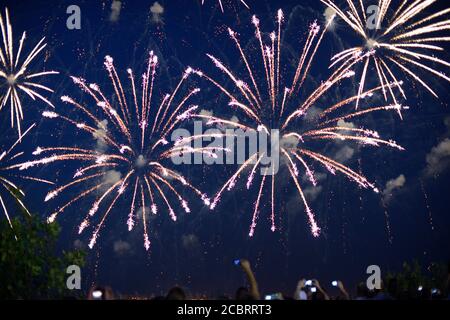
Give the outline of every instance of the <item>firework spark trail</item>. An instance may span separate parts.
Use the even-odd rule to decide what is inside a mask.
[[[170,158],[177,155],[177,154],[184,153],[190,153],[192,154],[197,153],[204,154],[208,156],[216,159],[218,158],[217,151],[219,151],[230,152],[231,150],[227,148],[209,147],[198,148],[194,148],[187,146],[183,146],[185,147],[180,147],[171,149],[169,152],[166,152],[161,155],[161,158]]]
[[[384,86],[379,86],[373,89],[366,91],[360,95],[356,95],[349,98],[343,100],[330,107],[323,111],[319,114],[319,117],[322,118],[324,117],[330,113],[335,111],[340,108],[354,101],[360,97],[365,98],[366,96],[369,97],[373,95],[373,93],[381,89],[384,91],[387,86],[382,85]]]
[[[392,244],[393,240],[393,236],[392,234],[390,220],[390,216],[388,210],[388,208],[386,202],[382,200],[381,202],[384,210],[385,223],[386,227],[387,237],[390,244]]]
[[[424,184],[422,179],[419,179],[422,193],[423,193],[426,207],[428,214],[429,223],[432,231],[436,230],[435,229],[433,221],[433,217],[431,209],[429,202],[428,196],[426,192]]]
[[[315,90],[297,109],[288,116],[282,126],[282,129],[284,129],[288,126],[290,122],[300,116],[305,115],[308,109],[320,98],[329,90],[334,86],[338,84],[342,80],[352,77],[355,73],[351,69],[360,59],[367,55],[367,54],[346,65],[344,65],[337,69],[328,79],[315,89]],[[339,104],[343,102],[338,102]]]
[[[314,237],[318,237],[320,232],[320,229],[317,224],[313,213],[308,204],[301,187],[295,174],[292,169],[288,167],[292,178],[293,178],[295,184],[303,202],[308,217],[311,230],[311,234],[312,233]]]
[[[171,219],[175,221],[177,217],[171,202],[173,196],[178,199],[186,214],[190,212],[188,201],[181,196],[177,188],[187,188],[197,195],[207,206],[211,205],[208,196],[187,182],[186,178],[167,167],[172,164],[170,156],[178,151],[179,146],[170,144],[168,140],[176,125],[185,120],[195,117],[198,106],[187,105],[188,100],[200,90],[197,88],[181,95],[183,84],[192,72],[192,68],[187,68],[176,88],[172,92],[161,97],[160,101],[153,96],[158,59],[154,53],[150,51],[146,71],[142,77],[142,85],[139,92],[132,69],[126,69],[132,96],[127,98],[125,89],[115,68],[113,58],[106,56],[104,64],[110,80],[117,103],[110,102],[97,84],[88,84],[83,78],[71,77],[74,83],[85,93],[95,101],[96,110],[90,108],[88,104],[84,105],[67,96],[60,97],[62,101],[81,113],[81,117],[76,120],[52,111],[44,111],[44,118],[65,120],[73,126],[74,131],[81,131],[91,135],[94,147],[65,146],[61,147],[37,147],[33,154],[41,158],[12,166],[22,170],[58,162],[73,161],[85,163],[75,171],[74,180],[60,186],[47,194],[46,201],[56,198],[65,191],[81,189],[81,193],[72,198],[49,216],[48,222],[53,222],[58,216],[75,203],[94,195],[95,199],[78,228],[80,233],[93,224],[93,220],[101,213],[100,220],[94,227],[89,244],[90,249],[94,246],[107,219],[114,211],[117,202],[130,203],[126,223],[129,231],[134,230],[137,207],[141,206],[143,228],[144,248],[149,251],[150,245],[147,214],[149,207],[152,214],[158,213],[157,200],[161,199],[167,207]],[[200,148],[195,150],[186,149],[182,151],[189,153],[198,152],[211,153],[210,150]],[[102,148],[95,147],[98,142],[102,142]],[[157,193],[162,197],[157,199]]]
[[[218,0],[219,5],[223,14],[224,11],[224,7],[222,1],[223,0]],[[247,9],[251,9],[250,8],[247,3],[243,0],[239,0],[241,4],[242,3]],[[202,0],[202,5],[204,4],[205,0]]]
[[[24,111],[20,91],[28,96],[33,100],[39,99],[48,105],[54,108],[53,104],[45,97],[37,89],[52,93],[52,89],[46,86],[31,80],[31,79],[59,73],[55,71],[47,71],[37,72],[29,71],[29,65],[46,46],[44,42],[45,38],[42,38],[31,51],[23,60],[21,55],[27,32],[23,32],[17,52],[14,52],[14,45],[13,32],[7,7],[5,10],[5,20],[0,13],[0,26],[2,34],[3,43],[3,47],[0,47],[0,78],[2,82],[0,96],[0,111],[9,101],[10,107],[11,127],[17,126],[18,136],[23,136],[22,133],[21,123],[24,118]]]
[[[389,105],[369,108],[364,110],[346,114],[342,116],[337,117],[327,120],[322,123],[323,125],[327,124],[341,120],[348,120],[348,119],[357,117],[370,113],[377,111],[381,111],[394,110],[398,112],[400,110],[408,110],[409,108],[408,106],[404,106],[396,104],[397,105]]]
[[[14,173],[14,169],[18,169],[11,163],[25,153],[22,152],[14,153],[15,149],[26,135],[36,126],[33,124],[24,132],[19,137],[6,151],[0,151],[0,201],[1,207],[6,217],[11,228],[13,227],[12,225],[10,216],[5,199],[6,195],[8,195],[17,202],[22,209],[30,216],[30,213],[20,198],[26,194],[12,180],[15,178],[26,180],[30,180],[51,185],[53,184],[53,182],[43,179],[28,176],[18,175]],[[6,194],[1,193],[6,190]]]
[[[251,164],[258,155],[259,154],[253,154],[248,160],[244,162],[244,163],[232,176],[222,187],[216,194],[210,206],[212,210],[216,207],[221,198],[222,193],[224,192],[227,187],[230,191],[232,189],[235,183],[239,176],[244,170],[247,166]]]
[[[355,54],[370,51],[374,53],[365,58],[356,104],[357,108],[363,91],[370,66],[374,64],[379,83],[384,86],[392,81],[405,99],[406,95],[402,87],[402,82],[397,80],[401,75],[396,75],[396,71],[410,76],[434,96],[439,97],[432,86],[425,81],[425,77],[420,75],[417,71],[428,72],[449,82],[450,78],[446,76],[444,72],[440,70],[439,65],[449,67],[450,63],[434,56],[434,51],[444,51],[444,48],[434,44],[438,42],[444,43],[450,41],[450,36],[434,36],[438,32],[444,32],[450,30],[449,8],[430,13],[425,13],[438,0],[417,0],[407,5],[407,1],[403,1],[396,8],[391,0],[380,0],[378,4],[380,10],[376,24],[376,28],[370,28],[369,19],[365,14],[366,8],[360,0],[360,10],[363,14],[362,19],[352,0],[345,0],[351,10],[345,11],[332,0],[320,0],[324,4],[333,9],[336,13],[357,35],[363,38],[364,46],[347,49],[333,56],[331,67],[339,63],[344,63],[355,58]],[[398,104],[394,90],[389,86],[389,93],[395,104]],[[419,62],[425,60],[434,63],[436,67]],[[387,94],[383,88],[384,100],[388,99]],[[389,12],[394,12],[390,17]]]
[[[261,58],[257,65],[251,65],[248,58],[249,54],[243,50],[236,33],[229,28],[228,34],[235,44],[243,62],[243,71],[233,71],[211,54],[207,55],[218,69],[234,83],[234,90],[228,89],[216,80],[198,69],[193,72],[210,83],[231,100],[228,107],[235,107],[238,112],[243,114],[241,121],[225,120],[214,116],[204,115],[195,116],[206,121],[207,125],[224,125],[251,131],[270,133],[270,129],[279,129],[281,139],[280,148],[283,161],[279,162],[287,166],[289,174],[293,181],[305,211],[312,235],[319,236],[320,229],[303,191],[299,178],[298,163],[303,168],[309,181],[313,186],[317,185],[312,167],[313,163],[320,165],[333,174],[340,172],[363,188],[379,192],[377,187],[365,177],[342,164],[317,152],[308,149],[308,142],[315,140],[332,143],[336,140],[354,142],[375,147],[384,146],[404,150],[394,140],[382,140],[377,132],[366,128],[348,128],[337,125],[338,121],[380,111],[396,111],[407,108],[398,104],[367,108],[349,113],[346,107],[359,97],[363,98],[396,85],[392,82],[385,82],[380,86],[363,91],[358,95],[346,98],[322,109],[319,119],[322,123],[313,123],[315,127],[307,129],[302,133],[293,128],[293,124],[308,113],[310,107],[319,102],[331,88],[338,86],[341,81],[354,76],[353,67],[359,62],[364,60],[371,53],[360,53],[340,66],[310,94],[300,100],[299,95],[327,29],[331,24],[334,16],[328,21],[322,32],[318,22],[311,23],[308,35],[298,59],[298,65],[293,69],[291,81],[287,76],[281,74],[282,66],[282,26],[284,14],[280,9],[276,17],[278,31],[270,33],[270,42],[266,45],[263,40],[259,20],[255,15],[251,19],[256,31],[255,34],[258,44],[256,52]],[[249,235],[253,237],[260,212],[266,194],[265,189],[270,187],[271,230],[276,231],[275,212],[275,194],[278,190],[276,175],[272,174],[270,185],[266,180],[262,163],[264,151],[257,151],[251,155],[221,187],[214,197],[210,207],[215,209],[224,192],[232,190],[246,169],[250,170],[245,187],[249,190],[258,179],[258,191],[254,206]],[[256,170],[261,169],[262,178],[256,179]],[[284,145],[283,141],[291,141],[295,139],[295,143]],[[282,83],[291,83],[290,87],[284,87]],[[251,85],[246,85],[245,77]]]
[[[276,229],[275,214],[275,170],[276,169],[272,168],[271,177],[271,218],[270,216],[271,224],[271,230],[273,233]]]
[[[266,175],[263,175],[259,190],[257,198],[254,206],[254,210],[249,235],[251,238],[254,234],[255,228],[256,228],[256,224],[259,214],[259,207],[262,193],[264,189],[264,185],[266,177]]]
[[[184,137],[178,140],[173,144],[176,146],[181,146],[189,143],[196,140],[208,138],[216,138],[216,139],[228,137],[234,137],[238,136],[235,134],[217,133],[213,133],[211,134],[205,134],[195,135],[187,137]]]

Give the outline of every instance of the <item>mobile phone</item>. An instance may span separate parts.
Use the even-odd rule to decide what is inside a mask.
[[[310,291],[311,289],[311,292],[315,293],[317,290],[317,288],[315,287],[311,287]]]
[[[420,291],[424,290],[423,289],[423,286],[419,286],[417,290]]]
[[[335,280],[334,281],[333,280],[331,284],[333,285],[331,286],[337,287],[338,283],[339,282]]]
[[[312,280],[307,280],[305,283],[305,285],[309,286],[312,285]]]
[[[265,295],[265,300],[282,300],[283,298],[282,294],[280,293],[273,293],[275,294]]]
[[[233,261],[234,265],[238,266],[239,264],[240,266],[240,259],[236,259]]]

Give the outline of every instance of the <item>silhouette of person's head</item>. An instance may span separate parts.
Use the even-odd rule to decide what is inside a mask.
[[[179,287],[174,287],[170,289],[166,297],[167,300],[186,300],[186,295],[183,289]]]
[[[391,278],[388,283],[387,290],[388,294],[392,297],[396,297],[398,293],[398,283],[397,278]]]
[[[245,287],[239,287],[236,292],[236,300],[253,300],[253,298],[250,293],[248,289]]]
[[[369,294],[368,289],[365,283],[361,282],[357,285],[357,297],[364,298],[368,298]]]
[[[324,294],[322,292],[318,291],[311,293],[310,298],[310,300],[321,301],[326,300]]]

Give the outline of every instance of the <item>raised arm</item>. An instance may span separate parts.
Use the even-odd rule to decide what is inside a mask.
[[[318,290],[322,293],[325,299],[326,300],[330,300],[329,296],[328,295],[322,288],[320,285],[319,281],[315,279],[313,279],[313,283],[314,285],[317,289]]]
[[[250,286],[250,293],[254,299],[258,300],[260,299],[260,295],[257,282],[255,277],[251,269],[251,268],[250,264],[248,260],[243,259],[239,262],[244,272],[245,273]]]
[[[344,296],[346,300],[350,300],[350,296],[346,290],[342,282],[343,281],[338,281],[337,284],[337,286]]]

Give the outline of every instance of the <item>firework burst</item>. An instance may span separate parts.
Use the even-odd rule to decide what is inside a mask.
[[[25,152],[16,152],[15,149],[23,138],[32,130],[35,125],[33,124],[19,137],[15,143],[5,150],[0,150],[0,201],[1,207],[6,217],[11,228],[12,228],[12,225],[9,212],[7,207],[6,196],[11,197],[29,216],[30,213],[21,199],[26,195],[14,181],[19,179],[22,180],[33,180],[53,185],[52,182],[45,180],[27,176],[17,174],[14,164]],[[2,193],[6,190],[6,194]]]
[[[354,75],[351,69],[359,60],[343,65],[335,71],[310,94],[304,99],[299,99],[299,93],[309,72],[314,57],[328,27],[332,23],[332,18],[322,31],[316,22],[312,23],[304,46],[290,80],[282,74],[282,70],[290,70],[282,65],[282,27],[284,16],[280,9],[276,17],[277,31],[271,33],[265,42],[257,18],[253,15],[252,22],[256,30],[256,45],[254,51],[258,57],[256,66],[251,65],[249,57],[241,45],[236,32],[228,29],[231,38],[240,54],[243,69],[241,78],[214,56],[208,55],[217,68],[229,78],[235,87],[231,90],[203,72],[198,70],[193,71],[218,88],[229,100],[229,106],[243,114],[241,122],[225,120],[211,115],[196,115],[211,125],[225,125],[248,130],[268,133],[274,129],[278,129],[280,137],[280,163],[284,164],[304,206],[312,234],[318,237],[320,230],[314,214],[307,201],[299,175],[301,169],[314,187],[317,183],[312,164],[318,164],[324,167],[332,174],[341,173],[360,186],[378,192],[376,186],[365,177],[346,166],[319,152],[311,150],[309,143],[315,146],[317,141],[322,142],[348,141],[371,146],[387,146],[402,150],[401,146],[391,140],[382,140],[376,131],[360,127],[349,127],[342,125],[343,120],[358,118],[369,113],[390,110],[399,110],[404,108],[398,104],[367,108],[360,111],[350,111],[349,105],[357,99],[356,95],[324,108],[314,126],[299,133],[298,126],[292,125],[304,119],[310,109],[333,88],[339,85],[341,81]],[[214,196],[211,203],[212,209],[217,205],[225,191],[233,188],[240,177],[248,169],[246,188],[250,189],[255,182],[259,181],[257,189],[249,235],[253,236],[259,215],[260,207],[266,206],[265,197],[269,199],[271,227],[272,232],[276,230],[275,213],[275,195],[277,191],[277,175],[273,172],[269,172],[261,164],[264,153],[254,152],[248,158]],[[376,91],[395,84],[385,84],[362,93],[361,95],[370,96]],[[256,173],[258,168],[263,172],[259,179]],[[364,55],[359,58],[364,59]]]
[[[223,14],[224,11],[224,8],[222,0],[218,0],[219,5]],[[250,9],[247,3],[243,0],[239,0],[241,4],[242,3],[247,9]],[[205,0],[202,0],[202,5],[204,4]]]
[[[17,126],[19,137],[22,136],[21,129],[21,122],[24,118],[24,112],[21,100],[21,93],[25,94],[34,100],[38,99],[44,102],[48,105],[54,107],[52,103],[40,93],[37,91],[44,91],[53,93],[53,90],[35,81],[46,75],[59,74],[55,71],[49,71],[31,72],[28,70],[30,65],[33,61],[46,46],[44,42],[45,38],[42,38],[26,57],[22,59],[21,55],[27,32],[23,32],[17,52],[14,49],[14,43],[12,27],[10,21],[8,9],[5,9],[5,20],[0,13],[0,24],[3,41],[3,48],[0,46],[0,78],[2,82],[0,85],[1,89],[0,96],[0,111],[6,104],[10,103],[11,127]]]
[[[106,220],[120,199],[129,204],[127,224],[129,232],[135,227],[137,214],[143,223],[144,246],[147,251],[150,246],[148,231],[148,213],[156,215],[158,211],[157,200],[165,205],[172,220],[176,222],[177,218],[171,199],[175,197],[185,212],[190,213],[188,201],[178,191],[181,187],[189,189],[200,197],[206,205],[210,205],[207,196],[188,182],[184,176],[170,168],[172,154],[179,152],[208,152],[202,149],[193,150],[171,146],[167,139],[176,127],[194,113],[198,106],[188,105],[188,100],[200,90],[196,87],[183,94],[179,93],[192,72],[192,68],[187,68],[174,90],[157,101],[154,97],[155,93],[155,79],[158,63],[158,57],[150,51],[146,72],[142,76],[142,84],[138,89],[133,71],[128,68],[129,89],[132,93],[131,98],[127,99],[124,88],[110,56],[106,56],[104,64],[109,75],[114,93],[115,103],[108,99],[98,84],[88,84],[84,79],[72,77],[75,84],[95,102],[95,110],[67,96],[60,97],[62,101],[73,107],[85,116],[86,122],[72,119],[52,111],[43,112],[44,117],[66,121],[76,129],[86,132],[102,144],[102,148],[59,147],[37,148],[33,155],[50,154],[43,158],[21,164],[19,169],[26,169],[34,166],[60,161],[87,162],[76,171],[72,181],[48,193],[44,201],[48,201],[69,189],[79,186],[84,186],[81,192],[49,216],[48,221],[52,222],[71,205],[93,194],[98,195],[79,226],[79,233],[89,226],[100,210],[104,210],[93,231],[89,246],[93,247]],[[111,127],[106,126],[111,122]]]
[[[396,104],[395,87],[404,98],[407,98],[398,72],[405,74],[421,85],[434,96],[438,97],[432,86],[424,80],[424,76],[416,71],[420,71],[433,75],[450,82],[450,78],[430,64],[446,67],[450,67],[450,63],[435,56],[434,52],[441,52],[445,49],[437,44],[450,41],[448,34],[441,36],[435,35],[439,32],[450,30],[450,21],[448,17],[450,8],[432,13],[424,13],[438,0],[417,0],[409,3],[405,0],[401,1],[379,0],[377,6],[379,10],[377,16],[367,15],[367,9],[362,0],[357,1],[347,0],[348,10],[344,11],[331,0],[320,0],[334,10],[357,35],[361,37],[363,42],[362,46],[347,49],[332,57],[332,66],[338,65],[343,66],[352,62],[364,55],[367,55],[361,62],[363,66],[358,92],[359,97],[356,101],[357,108],[371,67],[376,71],[378,82],[385,87],[382,92],[386,101],[389,95]],[[389,82],[395,83],[394,87],[384,86]],[[393,6],[393,2],[398,2],[398,7]]]

